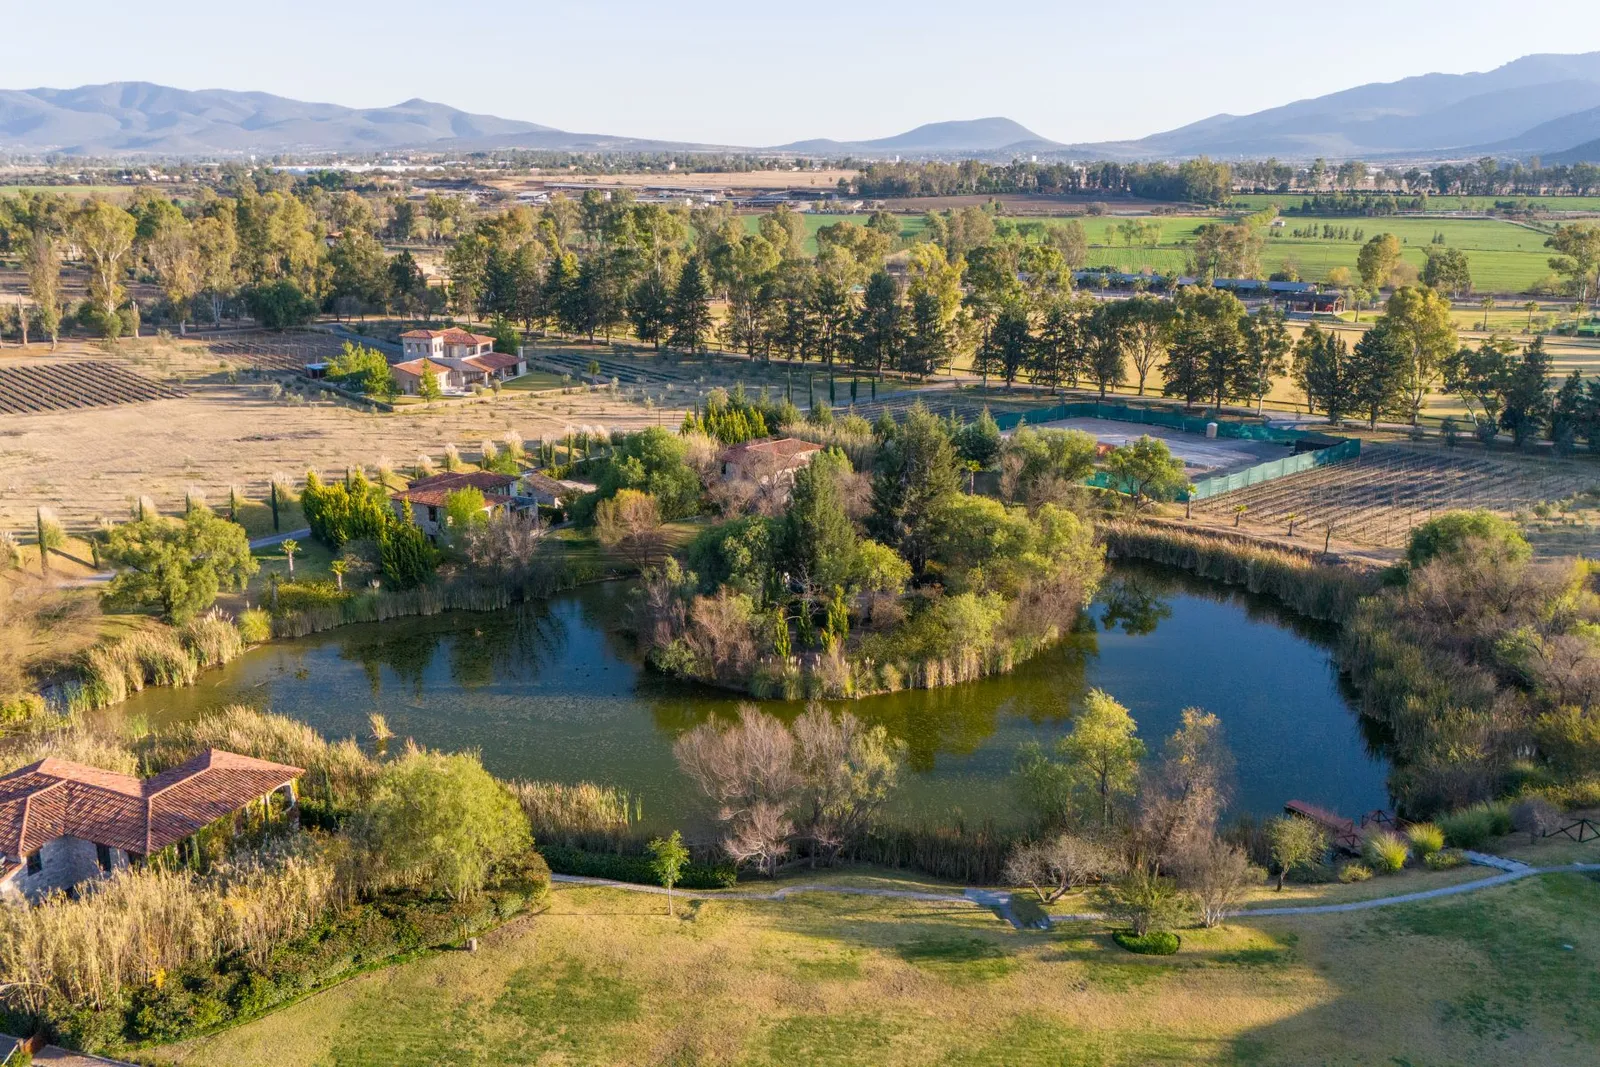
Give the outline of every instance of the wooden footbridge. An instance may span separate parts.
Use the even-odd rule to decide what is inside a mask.
[[[1308,819],[1323,828],[1328,834],[1331,845],[1348,852],[1360,853],[1367,829],[1376,825],[1398,830],[1399,824],[1392,814],[1378,808],[1360,817],[1359,821],[1346,818],[1319,806],[1301,800],[1288,800],[1284,806],[1284,812]]]

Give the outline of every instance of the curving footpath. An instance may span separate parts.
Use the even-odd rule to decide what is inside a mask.
[[[1536,867],[1501,857],[1465,852],[1470,863],[1502,870],[1500,874],[1470,882],[1392,896],[1342,903],[1241,909],[1226,913],[1229,918],[1325,914],[1360,911],[1469,893],[1544,874],[1600,871],[1600,863],[1576,863],[1564,866]],[[821,893],[901,899],[938,903],[969,904],[989,909],[1018,929],[1026,925],[1016,917],[1011,906],[1012,896],[1010,892],[975,888],[964,889],[961,894],[809,883],[803,883],[766,891],[708,891],[674,890],[672,895],[686,899],[780,901],[799,893]],[[609,888],[660,895],[668,893],[664,888],[593,877],[551,874],[552,882]],[[1050,924],[1102,919],[1098,912],[1047,915]]]

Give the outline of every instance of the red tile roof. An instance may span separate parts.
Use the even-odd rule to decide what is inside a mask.
[[[513,368],[522,362],[518,357],[503,353],[490,352],[463,357],[462,362],[470,364],[484,370],[493,371]]]
[[[724,453],[724,461],[736,461],[749,454],[763,454],[786,460],[796,460],[823,450],[823,446],[809,441],[787,437],[775,439],[756,440],[732,447]]]
[[[496,338],[491,336],[474,334],[459,328],[451,328],[443,330],[412,330],[401,333],[400,337],[404,339],[420,339],[424,340],[443,339],[446,344],[492,344]]]
[[[451,368],[423,357],[409,361],[399,363],[392,365],[391,370],[396,371],[401,371],[419,378],[423,375],[425,366],[431,368],[436,376],[440,374],[447,374]]]
[[[482,471],[474,472],[448,472],[414,480],[406,490],[394,494],[393,499],[433,506],[444,506],[449,493],[467,487],[476,488],[483,492],[491,505],[506,502],[495,498],[509,496],[517,479],[511,476]]]
[[[185,763],[146,780],[48,757],[0,778],[0,854],[19,859],[58,837],[71,836],[146,856],[188,836],[305,773],[299,768],[210,748]]]

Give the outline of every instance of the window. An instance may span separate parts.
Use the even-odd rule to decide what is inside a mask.
[[[39,874],[42,870],[42,860],[40,851],[36,850],[28,855],[26,859],[26,869],[28,874]]]
[[[428,506],[428,518],[430,522],[437,522],[438,518],[438,508],[435,506]]]
[[[113,865],[112,852],[109,846],[102,844],[96,844],[97,859],[102,872],[106,873],[110,873]]]

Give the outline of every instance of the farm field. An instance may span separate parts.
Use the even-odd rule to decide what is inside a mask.
[[[1509,194],[1501,196],[1486,196],[1432,195],[1427,199],[1428,212],[1481,212],[1493,209],[1497,202],[1528,200],[1537,210],[1555,212],[1600,212],[1600,196],[1557,196],[1549,195],[1524,197]],[[1236,194],[1230,200],[1231,205],[1253,211],[1276,204],[1283,208],[1296,207],[1310,194],[1297,192],[1285,194]]]
[[[1435,235],[1443,234],[1444,246],[1462,250],[1468,257],[1476,290],[1512,294],[1526,291],[1551,275],[1543,230],[1499,219],[1446,219],[1403,217],[1369,218],[1286,216],[1284,226],[1267,240],[1262,257],[1263,273],[1275,273],[1292,264],[1304,280],[1321,282],[1334,267],[1344,267],[1357,277],[1357,254],[1363,242],[1380,233],[1392,233],[1402,241],[1403,259],[1421,271]],[[1220,216],[1187,214],[1138,216],[1161,227],[1159,245],[1128,247],[1116,230],[1121,216],[1073,216],[1083,227],[1089,242],[1088,265],[1134,272],[1172,273],[1185,271],[1192,245],[1201,226],[1226,220]],[[1327,225],[1363,231],[1362,241],[1289,237],[1292,229]],[[805,215],[807,252],[815,253],[815,230],[839,222],[866,224],[867,214],[850,215]],[[907,241],[919,240],[926,228],[922,215],[902,215],[901,239]],[[1063,225],[1073,219],[1055,217],[1012,219],[1023,224]],[[756,233],[759,215],[746,215],[746,229]]]
[[[8,362],[0,363],[0,413],[15,414],[105,406],[181,397],[181,391],[114,364],[101,361]]]
[[[150,495],[162,510],[177,511],[191,486],[216,505],[226,500],[230,486],[239,485],[252,500],[264,497],[267,479],[278,471],[298,479],[307,467],[336,471],[358,463],[370,468],[384,458],[407,465],[425,450],[437,459],[449,442],[470,453],[485,438],[498,439],[512,429],[530,440],[562,434],[569,425],[602,425],[615,430],[663,423],[676,427],[684,408],[652,409],[605,392],[502,393],[384,416],[325,399],[323,393],[283,393],[275,381],[231,380],[203,344],[123,344],[111,355],[89,348],[96,358],[123,362],[169,381],[183,380],[187,397],[89,410],[6,416],[0,422],[0,529],[30,530],[35,505],[52,506],[69,529],[82,530],[104,517],[122,517],[138,495]],[[86,355],[63,345],[64,355]]]
[[[239,1067],[416,1063],[878,1064],[1043,1065],[1050,1064],[1589,1063],[1600,1026],[1592,960],[1600,948],[1600,881],[1561,873],[1440,900],[1355,913],[1235,919],[1217,930],[1186,930],[1176,957],[1140,957],[1121,951],[1096,925],[1069,922],[1047,932],[1015,930],[974,906],[811,894],[773,903],[720,900],[683,904],[671,919],[657,896],[586,887],[559,887],[547,912],[488,934],[478,953],[448,952],[362,977],[230,1032],[145,1052],[151,1062]],[[872,885],[941,888],[901,879],[870,879]]]

